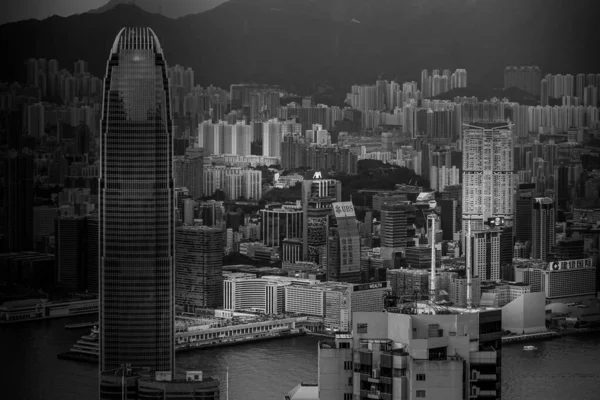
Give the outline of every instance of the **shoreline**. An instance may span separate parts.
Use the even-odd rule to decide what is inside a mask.
[[[508,336],[502,337],[503,345],[509,345],[513,343],[518,343],[528,341],[542,341],[555,339],[560,338],[566,336],[578,335],[587,333],[591,333],[600,332],[600,326],[592,326],[594,327],[577,328],[559,331],[553,330],[549,330],[545,333],[541,333],[525,335]],[[504,340],[509,339],[511,340]]]
[[[212,344],[199,346],[190,346],[175,348],[175,353],[186,352],[197,350],[201,350],[222,347],[233,346],[256,342],[289,338],[297,337],[306,335],[306,332],[296,332],[292,333],[282,334],[275,336],[263,336],[255,338],[226,342]],[[83,362],[91,364],[96,364],[100,361],[98,356],[89,354],[76,352],[69,350],[69,351],[58,353],[56,358],[64,360]]]

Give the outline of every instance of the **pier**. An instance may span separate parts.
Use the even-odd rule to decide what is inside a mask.
[[[561,336],[559,334],[553,331],[549,331],[547,332],[537,333],[518,335],[510,336],[506,336],[502,337],[502,343],[508,343],[528,341],[541,340],[547,340]]]

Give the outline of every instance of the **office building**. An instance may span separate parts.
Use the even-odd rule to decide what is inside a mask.
[[[2,201],[0,208],[0,230],[0,248],[3,253],[27,251],[33,250],[33,190],[34,186],[33,177],[33,159],[31,155],[17,153],[16,151],[10,151],[1,155],[0,166],[0,174],[3,178],[0,182]]]
[[[467,298],[468,282],[466,278],[457,276],[450,279],[448,292],[449,296],[449,300],[454,306],[461,307],[467,307],[468,305]],[[478,277],[471,277],[471,305],[476,306],[480,305],[481,293],[481,279]]]
[[[443,200],[439,201],[441,209],[441,226],[443,234],[442,239],[445,240],[454,240],[455,234],[460,231],[460,226],[458,223],[458,201],[454,200]]]
[[[380,232],[381,244],[381,254],[384,262],[391,262],[395,253],[401,252],[406,248],[407,236],[407,205],[397,202],[384,202],[381,206],[381,228]]]
[[[193,312],[198,308],[206,308],[213,309],[221,306],[223,285],[222,268],[223,250],[225,246],[224,230],[220,227],[196,226],[182,226],[175,229],[175,278],[175,300],[177,306],[182,306],[187,312]]]
[[[413,247],[407,247],[405,250],[405,260],[408,267],[412,269],[429,269],[431,266],[431,246],[415,246]],[[439,257],[438,262],[439,264]]]
[[[423,298],[428,298],[430,293],[430,271],[425,269],[409,269],[402,268],[398,269],[388,269],[386,272],[386,278],[389,283],[390,281],[393,296],[404,297],[407,299],[413,299],[416,295],[419,300]]]
[[[354,284],[338,282],[330,282],[308,285],[299,285],[293,284],[285,287],[285,312],[318,317],[323,317],[326,328],[331,330],[346,331],[351,327],[353,313],[364,311],[381,311],[384,307],[384,297],[391,292],[387,281],[364,284]]]
[[[221,225],[224,221],[225,210],[222,201],[209,200],[207,201],[201,201],[198,205],[198,215],[201,220],[203,225],[208,226],[217,226]]]
[[[316,281],[303,279],[274,276],[265,276],[260,278],[252,277],[239,277],[235,275],[230,275],[225,277],[223,284],[223,310],[238,311],[247,310],[256,311],[270,315],[277,315],[283,313],[285,308],[285,288],[292,284],[302,286],[314,284]]]
[[[320,342],[318,346],[318,399],[323,400],[365,398],[410,399],[453,399],[460,400],[466,397],[472,399],[501,398],[501,357],[502,313],[500,309],[480,310],[451,313],[446,315],[410,315],[387,312],[358,312],[353,315],[352,333],[341,333],[336,335],[334,340]]]
[[[86,287],[89,292],[94,293],[98,293],[99,287],[99,264],[98,247],[99,239],[98,235],[99,233],[98,216],[97,212],[86,216],[86,239],[87,267],[87,280]]]
[[[55,218],[55,232],[56,282],[64,289],[71,292],[82,291],[86,289],[88,260],[87,257],[86,218],[79,216],[65,216]]]
[[[535,183],[525,183],[523,184],[519,184],[516,192],[514,229],[515,235],[515,241],[523,243],[530,242],[532,237],[532,216],[533,204],[535,196]]]
[[[514,197],[515,176],[513,172],[513,139],[512,126],[501,126],[497,124],[488,124],[480,126],[465,125],[463,133],[463,178],[462,209],[462,231],[466,233],[468,224],[470,221],[472,230],[481,230],[488,218],[497,217],[503,218],[507,226],[512,226],[514,207]]]
[[[126,364],[136,367],[144,367],[171,375],[175,374],[174,357],[175,330],[174,323],[174,253],[175,249],[174,230],[175,197],[173,179],[173,125],[166,65],[162,48],[154,32],[148,28],[123,28],[117,36],[111,49],[106,72],[100,135],[101,145],[99,186],[100,288],[100,371],[112,370]]]
[[[301,209],[289,208],[282,208],[278,209],[264,209],[260,210],[261,218],[261,235],[263,244],[270,247],[280,247],[285,239],[301,239],[303,236],[302,232],[303,224],[303,213]]]
[[[322,247],[326,245],[329,224],[329,220],[332,215],[332,206],[334,202],[340,202],[342,193],[341,182],[333,179],[323,179],[321,172],[316,172],[311,180],[304,180],[302,183],[302,195],[301,200],[303,215],[303,226],[302,230],[303,238],[303,261],[315,261],[320,263],[320,254],[323,252]]]
[[[532,218],[531,257],[535,259],[546,260],[548,255],[551,251],[555,244],[556,238],[555,230],[556,214],[554,202],[551,198],[545,197],[536,197],[533,202]]]
[[[481,305],[486,306],[499,308],[515,300],[525,294],[531,292],[531,286],[521,282],[510,282],[508,283],[501,283],[488,285],[481,290],[482,292]]]
[[[594,266],[591,258],[574,260],[560,260],[548,262],[548,266],[540,271],[541,291],[545,293],[547,303],[556,302],[574,302],[594,298],[596,295],[596,278],[597,270]]]
[[[336,202],[332,204],[335,219],[331,222],[336,226],[331,228],[327,243],[327,280],[332,281],[354,283],[362,283],[360,256],[361,252],[360,243],[360,235],[358,230],[358,226],[352,202]]]
[[[115,399],[142,400],[159,398],[165,400],[197,399],[208,400],[220,400],[220,384],[217,378],[205,376],[202,371],[193,371],[177,372],[172,375],[161,373],[156,373],[147,368],[137,368],[127,365],[121,368],[103,371],[100,376],[100,399]]]

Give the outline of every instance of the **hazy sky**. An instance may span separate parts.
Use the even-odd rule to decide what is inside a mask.
[[[0,0],[0,24],[31,18],[43,19],[53,15],[67,16],[73,14],[82,13],[99,7],[107,3],[109,0]]]

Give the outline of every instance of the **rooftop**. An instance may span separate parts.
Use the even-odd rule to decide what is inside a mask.
[[[288,393],[285,397],[286,400],[319,400],[319,390],[317,384],[309,384],[301,383],[295,387],[290,391]]]

